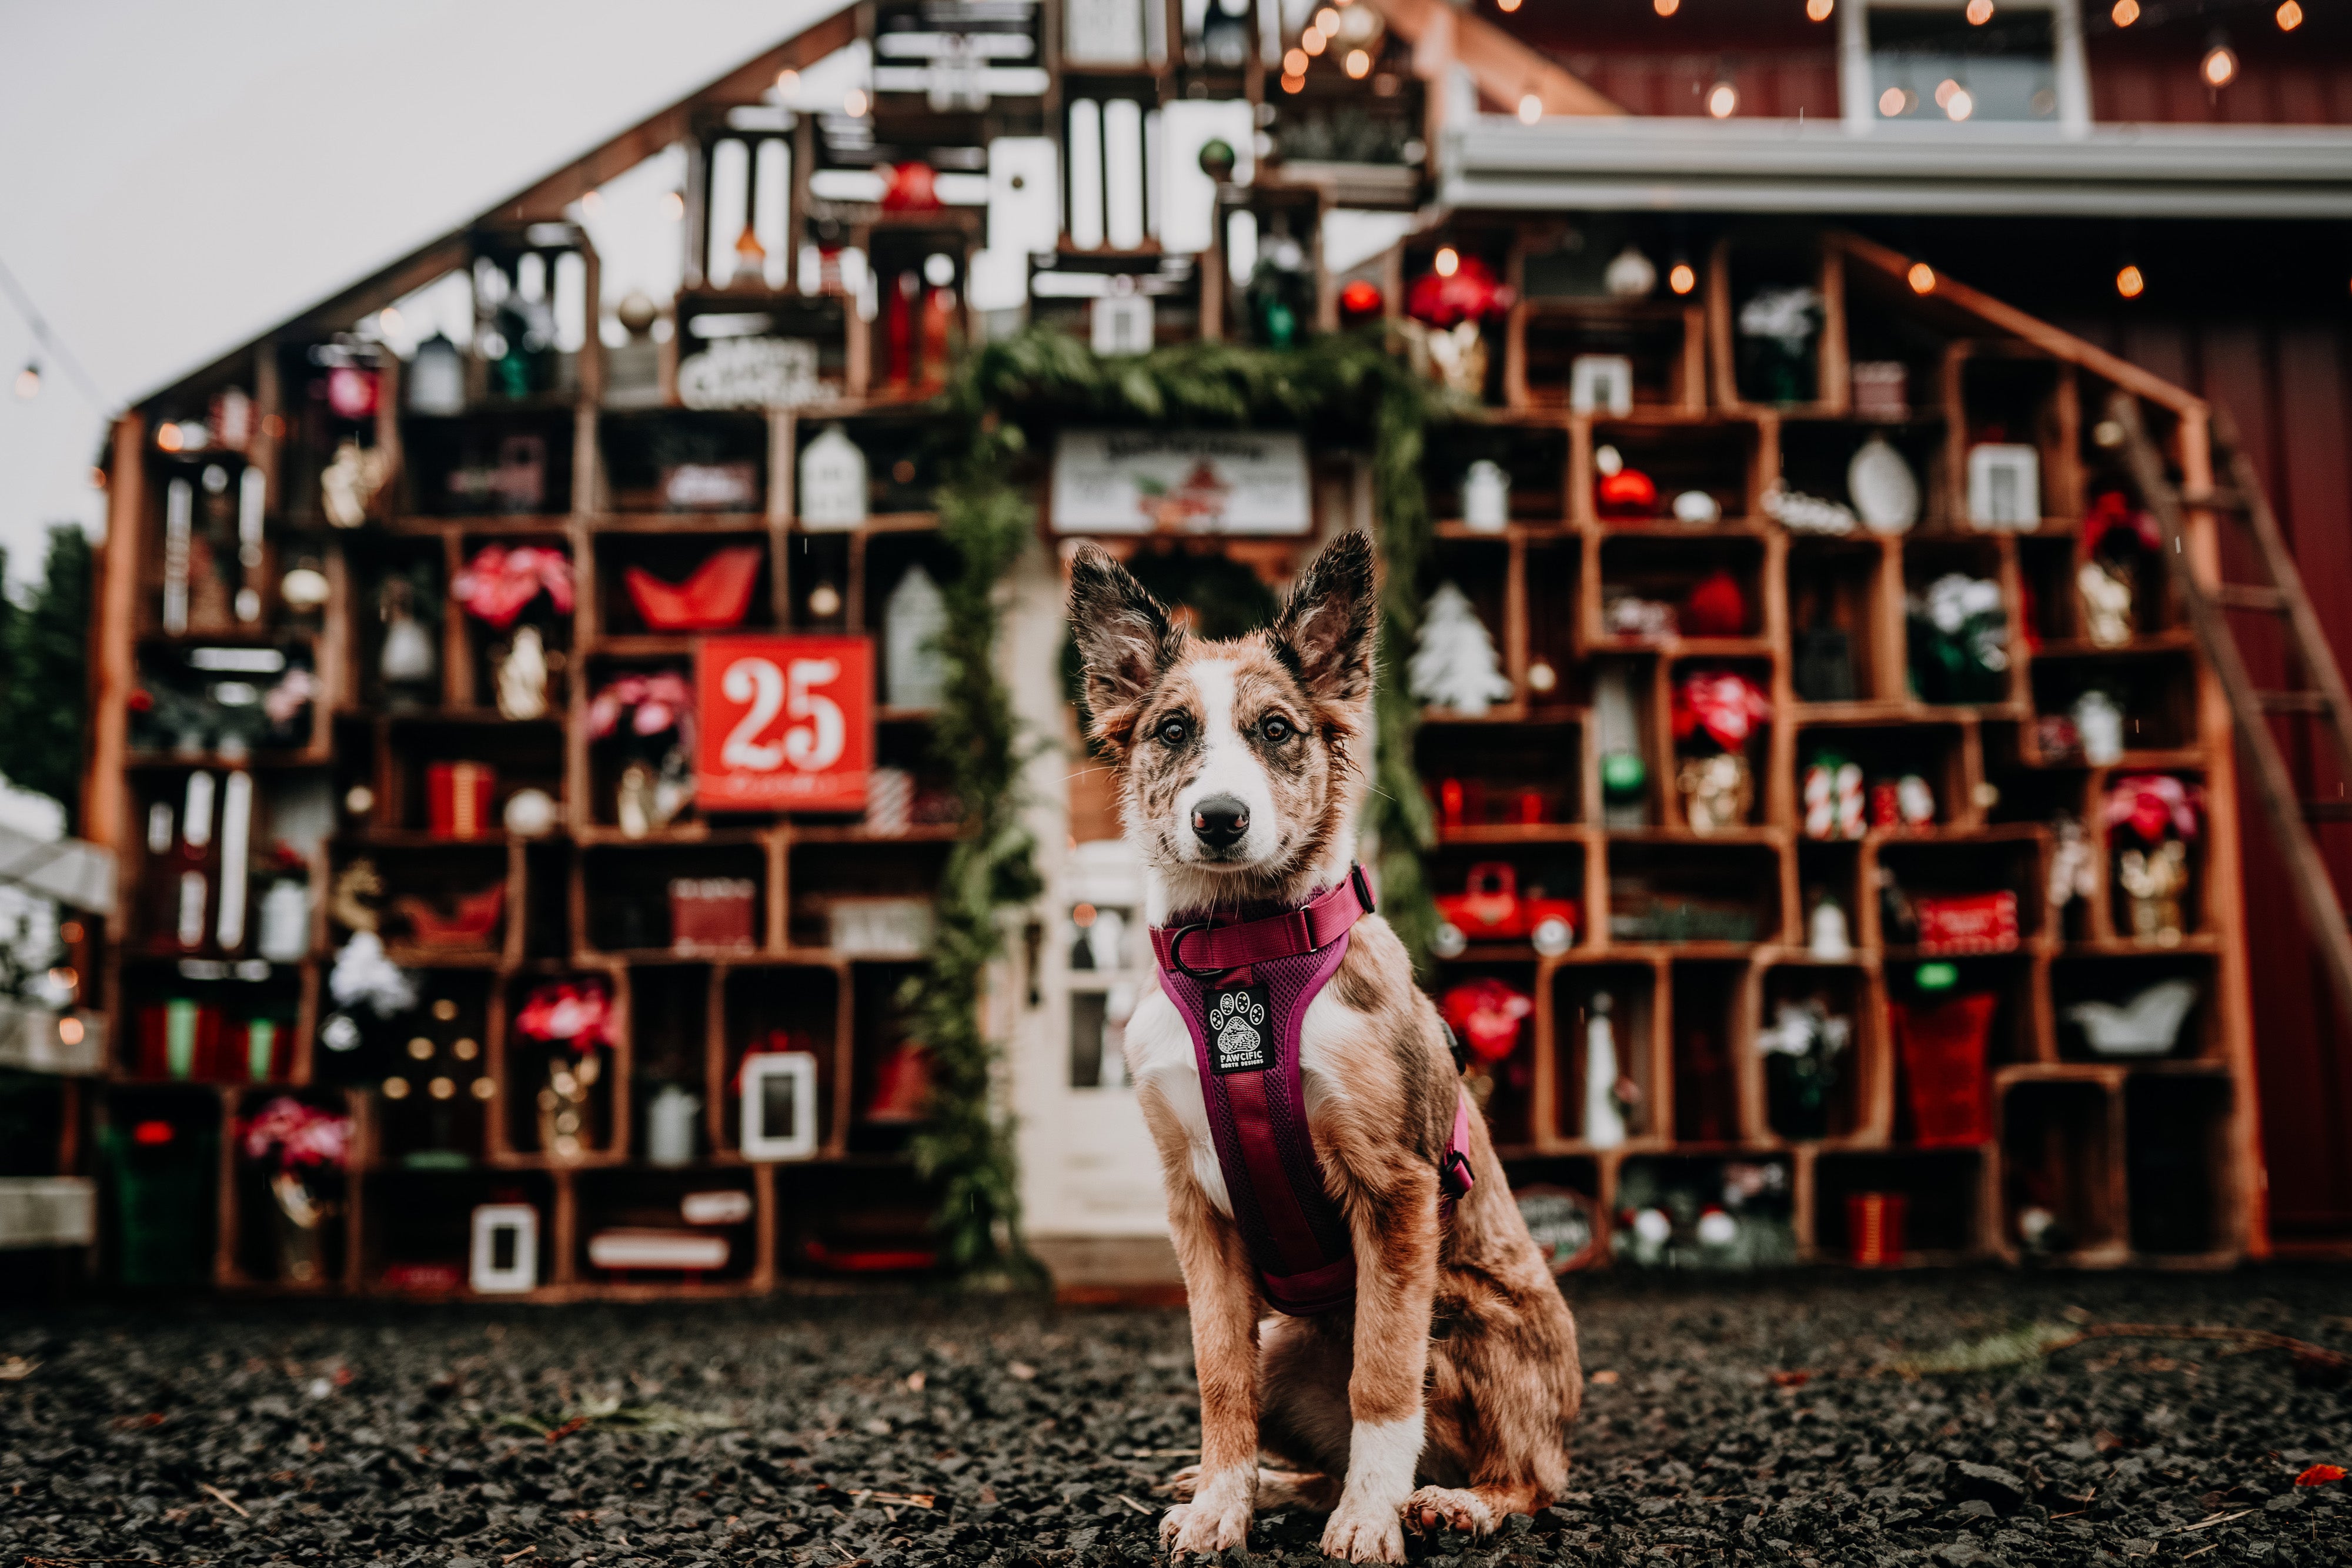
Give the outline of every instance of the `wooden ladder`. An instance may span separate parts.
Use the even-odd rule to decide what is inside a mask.
[[[2233,715],[2235,727],[2252,763],[2254,784],[2304,918],[2326,963],[2342,1018],[2352,1024],[2352,937],[2341,899],[2308,827],[2313,821],[2352,821],[2352,800],[2301,800],[2267,719],[2273,713],[2308,714],[2328,737],[2344,779],[2352,781],[2352,698],[2252,463],[2238,443],[2233,424],[2219,406],[2210,409],[2210,471],[2220,483],[2185,495],[2172,484],[2164,458],[2142,423],[2138,398],[2118,390],[2110,403],[2111,416],[2124,432],[2123,451],[2143,500],[2158,520],[2167,558],[2195,632]],[[2187,545],[2187,513],[2201,509],[2235,521],[2250,535],[2267,585],[2201,581]],[[2266,612],[2281,618],[2305,689],[2265,692],[2254,686],[2225,613],[2229,609]]]

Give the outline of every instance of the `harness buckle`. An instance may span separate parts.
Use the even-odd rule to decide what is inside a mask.
[[[1440,1165],[1439,1173],[1442,1191],[1447,1198],[1458,1199],[1474,1187],[1475,1180],[1467,1156],[1462,1150],[1449,1147]]]
[[[1360,862],[1351,862],[1349,876],[1363,911],[1368,915],[1377,912],[1376,904],[1366,875]]]
[[[1169,958],[1173,967],[1189,977],[1203,985],[1216,985],[1226,970],[1203,971],[1197,970],[1184,961],[1181,955],[1181,943],[1188,935],[1211,929],[1206,921],[1188,925],[1178,929],[1169,939]]]

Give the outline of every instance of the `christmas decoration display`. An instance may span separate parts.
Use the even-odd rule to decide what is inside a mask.
[[[1718,831],[1747,823],[1752,804],[1753,779],[1745,750],[1754,728],[1769,716],[1769,705],[1757,684],[1738,672],[1701,670],[1688,673],[1675,685],[1672,707],[1673,738],[1685,752],[1675,780],[1684,798],[1685,820],[1696,832]]]
[[[556,826],[560,817],[560,810],[554,799],[544,790],[525,788],[509,796],[501,811],[501,821],[507,831],[520,838],[529,839],[544,836]]]
[[[1817,841],[1859,840],[1868,828],[1864,815],[1864,775],[1861,767],[1832,753],[1818,753],[1804,769],[1801,780],[1801,825],[1805,837]]]
[[[551,981],[534,988],[514,1019],[519,1035],[555,1048],[546,1054],[546,1081],[534,1098],[539,1149],[558,1163],[575,1163],[592,1150],[593,1134],[591,1125],[592,1091],[603,1076],[614,1027],[609,994],[600,981]]]
[[[356,439],[346,439],[339,445],[331,463],[320,472],[320,507],[331,527],[354,529],[366,522],[369,509],[393,472],[388,455],[377,448],[363,448]]]
[[[1902,1063],[1912,1123],[1911,1142],[1923,1148],[1975,1146],[1991,1137],[1990,1079],[1986,1060],[1990,1030],[2000,998],[1991,993],[1974,993],[1933,998],[1890,998],[1888,1008]]]
[[[1517,891],[1516,868],[1504,862],[1482,862],[1469,867],[1465,893],[1435,899],[1441,921],[1431,945],[1439,956],[1457,956],[1471,941],[1529,941],[1540,954],[1556,955],[1570,947],[1580,918],[1576,901],[1545,897],[1540,887],[1531,886],[1524,896]]]
[[[1618,591],[1608,591],[1603,602],[1603,625],[1609,636],[1627,640],[1652,642],[1670,640],[1679,634],[1679,615],[1674,605]]]
[[[1820,1138],[1830,1134],[1829,1102],[1838,1082],[1841,1058],[1852,1043],[1852,1019],[1833,1011],[1823,997],[1778,1002],[1772,1026],[1758,1032],[1755,1044],[1767,1057],[1768,1122],[1777,1135],[1790,1139]]]
[[[1609,291],[1611,298],[1620,299],[1641,299],[1658,287],[1658,265],[1642,253],[1639,246],[1629,245],[1613,257],[1601,276],[1601,286]]]
[[[819,1111],[817,1058],[805,1051],[780,1049],[772,1042],[769,1048],[746,1054],[739,1080],[740,1102],[740,1153],[747,1161],[762,1162],[804,1158],[816,1151]]]
[[[1501,673],[1492,638],[1462,590],[1450,581],[1440,584],[1426,604],[1417,645],[1411,660],[1407,687],[1413,697],[1426,705],[1473,716],[1485,714],[1493,704],[1511,699],[1513,685]]]
[[[1910,901],[1916,929],[1916,943],[1921,952],[1944,956],[2015,951],[2019,943],[2017,896],[2011,890],[2000,890],[1964,895],[1921,895]]]
[[[2202,810],[2202,791],[2169,775],[2136,775],[2116,780],[2109,788],[2103,811],[2105,825],[2118,838],[2137,841],[2136,844],[2117,851],[2116,877],[2126,894],[2131,935],[2135,941],[2167,947],[2179,946],[2185,927],[2183,905],[2190,880],[2188,845],[2197,837]]]
[[[1479,531],[1498,533],[1507,530],[1509,519],[1509,478],[1504,467],[1489,459],[1481,459],[1469,465],[1462,484],[1463,521],[1466,527]]]
[[[425,768],[428,831],[434,837],[466,840],[482,837],[493,831],[494,816],[490,806],[496,789],[496,770],[488,764],[468,761],[430,762]]]
[[[2084,760],[2093,766],[2110,766],[2121,760],[2125,751],[2125,712],[2110,693],[2095,686],[2082,693],[2074,704],[2071,715],[2075,744]]]
[[[415,582],[405,576],[388,576],[378,593],[378,608],[385,631],[378,656],[378,674],[394,695],[419,703],[429,702],[438,695],[433,685],[437,673],[437,658],[432,635],[419,618]]]
[[[1849,397],[1853,414],[1857,418],[1895,423],[1907,421],[1911,415],[1907,397],[1907,366],[1900,361],[1855,361],[1849,364]]]
[[[1700,833],[1726,831],[1747,824],[1753,806],[1753,773],[1744,754],[1721,752],[1683,758],[1676,771],[1676,786],[1683,798],[1685,817],[1691,831]]]
[[[1515,291],[1502,285],[1484,260],[1472,254],[1454,255],[1449,268],[1443,252],[1437,265],[1413,280],[1407,289],[1406,312],[1412,319],[1432,327],[1448,329],[1466,321],[1484,322],[1501,319],[1517,300]]]
[[[2062,908],[2076,899],[2088,900],[2095,894],[2098,873],[2096,856],[2082,822],[2070,813],[2061,812],[2051,822],[2055,843],[2046,884],[2047,901],[2053,909]]]
[[[1500,979],[1486,977],[1450,988],[1439,999],[1440,1012],[1469,1053],[1470,1061],[1464,1081],[1474,1100],[1483,1106],[1495,1092],[1495,1070],[1513,1054],[1523,1036],[1525,1022],[1535,1011],[1532,998]]]
[[[1641,751],[1641,727],[1633,688],[1633,672],[1622,660],[1600,664],[1593,675],[1593,711],[1602,789],[1604,825],[1613,828],[1636,828],[1648,825],[1647,771]]]
[[[1874,534],[1891,537],[1906,533],[1918,521],[1921,499],[1917,480],[1899,453],[1880,434],[1874,433],[1856,451],[1847,468],[1847,489],[1862,522]]]
[[[588,728],[591,740],[604,741],[622,733],[625,720],[629,749],[617,786],[616,820],[625,837],[642,838],[668,827],[692,800],[694,789],[695,700],[692,685],[683,674],[669,671],[620,675],[598,690],[588,706]]]
[[[2129,643],[2136,631],[2135,612],[2141,562],[2161,550],[2160,531],[2151,513],[2133,506],[2124,493],[2109,488],[2096,495],[2083,521],[2084,559],[2077,570],[2076,581],[2084,638],[2101,647],[2120,647]]]
[[[632,603],[648,629],[656,632],[727,630],[743,622],[764,558],[759,546],[724,547],[714,552],[681,583],[672,584],[638,567],[625,569],[624,583]]]
[[[528,1293],[538,1287],[539,1212],[530,1205],[501,1203],[478,1206],[471,1211],[468,1287],[475,1293],[487,1295]]]
[[[827,902],[828,946],[837,953],[863,957],[910,957],[919,956],[929,945],[936,926],[930,904],[920,899],[888,896],[836,896]]]
[[[1623,1076],[1619,1062],[1612,1023],[1613,999],[1608,991],[1597,992],[1589,1003],[1583,1068],[1584,1087],[1581,1139],[1596,1150],[1621,1146],[1629,1135],[1623,1108],[1638,1098],[1638,1091]]]
[[[1804,402],[1815,397],[1815,346],[1822,323],[1822,300],[1818,291],[1810,287],[1769,287],[1759,290],[1741,306],[1736,320],[1741,390],[1751,401],[1784,404]]]
[[[1789,488],[1778,480],[1766,490],[1759,505],[1766,515],[1793,533],[1834,536],[1851,535],[1856,526],[1854,513],[1843,505]]]
[[[2027,531],[2038,527],[2042,517],[2039,453],[2034,446],[2000,442],[1980,442],[1969,447],[1967,462],[1967,503],[1969,522],[1979,531]]]
[[[1592,459],[1595,471],[1595,505],[1603,519],[1638,520],[1654,517],[1658,512],[1659,495],[1655,482],[1648,475],[1628,465],[1620,452],[1612,445],[1596,446]]]
[[[876,1069],[873,1091],[860,1113],[864,1121],[878,1124],[907,1124],[922,1121],[930,1092],[928,1054],[919,1042],[908,1040],[893,1045]]]
[[[683,952],[714,948],[750,949],[756,945],[753,907],[758,886],[749,878],[721,877],[672,878],[667,887],[673,948]]]
[[[1923,595],[1914,595],[1907,603],[1909,677],[1915,694],[1922,702],[1956,704],[1990,703],[2006,700],[2008,693],[2007,611],[1999,582],[1952,572],[1934,580]]]
[[[2107,1058],[2147,1058],[2166,1056],[2173,1051],[2189,1010],[2200,995],[2197,982],[2177,977],[2148,986],[2120,1005],[2090,1000],[2066,1007],[2061,1016],[2081,1028],[2093,1053]]]
[[[457,896],[453,912],[445,915],[430,901],[413,895],[403,895],[394,900],[393,910],[405,919],[418,946],[438,948],[487,948],[504,907],[506,884],[499,881],[476,892]]]
[[[1789,1218],[1791,1198],[1788,1166],[1781,1163],[1729,1161],[1696,1170],[1663,1162],[1629,1161],[1620,1177],[1617,1221],[1611,1237],[1616,1260],[1640,1268],[1734,1271],[1785,1267],[1797,1260],[1796,1241]]]
[[[340,1211],[340,1205],[322,1197],[320,1177],[342,1173],[347,1167],[352,1124],[351,1116],[325,1111],[288,1094],[270,1099],[253,1116],[239,1122],[238,1141],[246,1160],[268,1170],[278,1279],[289,1285],[311,1286],[326,1282],[324,1224]]]
[[[1598,413],[1621,418],[1629,415],[1633,409],[1634,381],[1633,361],[1625,355],[1585,353],[1575,356],[1570,365],[1569,395],[1570,410],[1577,413]]]

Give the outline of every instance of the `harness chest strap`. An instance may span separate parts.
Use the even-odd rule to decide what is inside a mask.
[[[1271,1305],[1298,1316],[1347,1305],[1354,1294],[1355,1261],[1347,1220],[1324,1186],[1307,1128],[1300,1078],[1299,1030],[1308,1005],[1343,962],[1352,925],[1375,906],[1360,866],[1339,883],[1295,911],[1223,925],[1207,921],[1151,930],[1163,990],[1183,1016],[1194,1044],[1213,1138],[1235,1218]],[[1468,1099],[1458,1094],[1451,1138],[1440,1163],[1443,1218],[1470,1187]]]

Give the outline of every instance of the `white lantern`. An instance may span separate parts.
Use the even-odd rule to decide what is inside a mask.
[[[940,589],[919,563],[909,567],[886,601],[883,621],[887,704],[894,708],[933,709],[944,703],[946,673],[939,641],[946,627],[946,608]]]
[[[803,527],[814,529],[849,529],[867,518],[867,466],[864,453],[838,424],[825,427],[800,455],[798,517]]]

